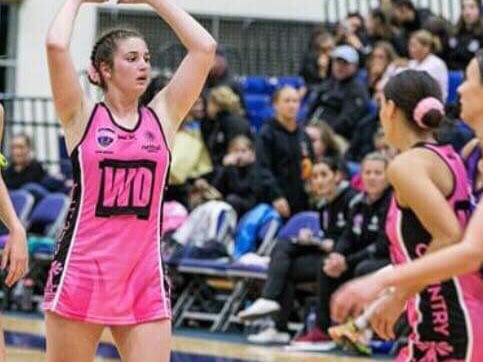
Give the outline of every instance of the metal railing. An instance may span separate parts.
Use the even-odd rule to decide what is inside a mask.
[[[25,133],[31,138],[33,150],[36,158],[39,161],[52,173],[59,173],[60,159],[66,157],[66,152],[61,129],[56,117],[52,99],[45,97],[20,97],[13,95],[4,95],[0,94],[0,100],[5,110],[5,118],[4,135],[2,144],[2,148],[7,157],[9,156],[9,147],[12,136],[19,133]]]

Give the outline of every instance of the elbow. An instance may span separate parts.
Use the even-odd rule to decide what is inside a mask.
[[[46,45],[47,52],[61,52],[68,51],[68,45],[64,44],[54,37],[49,34],[45,42],[45,47]]]
[[[212,58],[210,59],[214,59],[218,44],[211,36],[199,46],[198,51],[206,56]]]

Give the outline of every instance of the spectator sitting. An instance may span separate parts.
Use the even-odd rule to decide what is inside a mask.
[[[40,163],[33,157],[32,142],[28,135],[22,133],[12,136],[10,143],[10,164],[4,171],[3,176],[8,189],[16,189],[23,188],[32,193],[37,202],[50,191],[68,192],[68,188],[65,180],[51,176],[45,171]]]
[[[315,120],[306,126],[305,130],[311,141],[315,159],[323,157],[340,158],[346,149],[348,144],[341,137],[336,135],[327,123],[317,120]]]
[[[333,128],[336,133],[341,135],[348,140],[352,139],[354,129],[358,121],[364,117],[368,111],[369,98],[367,89],[361,84],[357,78],[359,59],[357,51],[352,47],[345,45],[336,48],[331,54],[332,60],[332,74],[330,78],[323,82],[310,100],[309,119],[321,119],[325,121]]]
[[[430,16],[424,25],[422,29],[428,31],[436,38],[438,43],[441,45],[438,50],[434,54],[441,58],[447,63],[447,59],[449,54],[449,41],[452,24],[442,16]]]
[[[304,57],[300,74],[304,79],[309,92],[323,81],[329,76],[330,66],[330,55],[335,47],[335,41],[332,35],[326,30],[322,28],[316,30],[311,37],[309,49]]]
[[[231,73],[229,68],[229,64],[224,51],[221,47],[218,47],[216,51],[216,55],[211,69],[208,75],[205,86],[208,91],[212,90],[211,89],[223,86],[229,87],[239,98],[242,109],[245,109],[242,89],[239,83],[235,79]]]
[[[389,66],[396,58],[396,53],[394,49],[391,44],[387,42],[382,41],[375,44],[373,49],[368,58],[366,65],[368,77],[368,87],[371,97],[374,96],[375,90],[376,85],[382,78]]]
[[[355,194],[343,177],[338,160],[324,158],[317,161],[314,165],[310,186],[312,198],[315,202],[315,206],[320,215],[320,223],[324,235],[313,235],[311,231],[307,229],[300,230],[297,238],[290,240],[278,240],[272,252],[269,266],[268,275],[261,298],[257,299],[253,304],[239,314],[241,318],[247,320],[260,318],[273,313],[279,313],[275,328],[270,328],[248,337],[250,342],[263,344],[270,343],[288,343],[290,339],[287,329],[288,319],[292,305],[293,289],[294,285],[301,282],[314,282],[316,274],[321,267],[324,255],[332,251],[335,242],[344,231],[349,213],[349,206]]]
[[[344,20],[339,23],[336,29],[336,43],[339,45],[343,45],[343,44],[352,46],[353,48],[357,50],[363,59],[370,52],[370,48],[368,46],[368,41],[367,34],[365,28],[365,22],[363,17],[358,13],[349,13]]]
[[[439,39],[434,36],[427,30],[420,30],[411,35],[409,46],[410,60],[408,67],[415,70],[425,71],[429,73],[438,83],[440,85],[443,97],[443,102],[446,102],[448,95],[448,78],[449,76],[447,67],[444,61],[433,53],[438,52],[441,47]]]
[[[394,32],[389,23],[386,14],[382,10],[378,9],[372,9],[369,13],[365,23],[368,36],[368,53],[372,52],[375,45],[380,42],[389,42],[395,49],[397,45],[397,39],[395,36]]]
[[[313,152],[310,140],[305,132],[297,123],[297,116],[300,106],[300,97],[296,89],[290,86],[285,86],[274,92],[273,101],[275,115],[274,119],[266,121],[258,135],[256,144],[257,192],[261,201],[272,204],[283,218],[287,218],[296,213],[307,209],[308,201],[304,182],[310,178],[310,166],[313,159]]]
[[[327,331],[331,325],[330,312],[330,299],[332,294],[338,286],[350,279],[371,273],[385,266],[390,263],[388,245],[384,231],[387,211],[391,197],[391,192],[386,176],[386,169],[389,161],[382,155],[376,153],[366,156],[362,164],[362,180],[366,191],[352,200],[348,222],[343,233],[335,242],[334,250],[325,259],[322,267],[318,269],[317,284],[316,326],[310,329],[303,335],[294,340],[293,344],[301,344],[325,342],[330,341]]]
[[[428,17],[431,16],[431,12],[424,9],[417,9],[411,0],[393,0],[392,12],[391,17],[394,24],[399,31],[396,50],[401,56],[408,56],[408,51],[407,46],[410,35],[414,32],[420,30]]]
[[[461,15],[457,25],[455,34],[450,38],[449,43],[450,50],[448,60],[448,68],[456,70],[464,70],[470,61],[475,55],[478,50],[483,46],[483,18],[481,12],[481,0],[464,0],[462,2]]]
[[[171,165],[168,191],[166,196],[167,200],[175,200],[186,206],[190,204],[188,198],[190,186],[196,180],[212,172],[213,168],[211,160],[201,132],[200,121],[204,116],[204,103],[201,97],[194,104],[187,117],[175,135],[172,151],[172,161]]]
[[[223,158],[227,152],[228,145],[231,140],[239,135],[251,136],[251,132],[249,123],[243,116],[243,112],[238,95],[233,92],[232,89],[226,86],[221,86],[212,89],[208,97],[206,113],[206,117],[201,126],[204,139],[209,151],[213,164],[215,168],[221,166]]]
[[[228,149],[228,153],[223,160],[223,166],[218,169],[213,178],[211,185],[217,189],[223,196],[223,200],[232,206],[240,217],[256,205],[256,192],[253,181],[255,178],[255,152],[254,145],[251,139],[242,135],[234,138],[230,143]],[[197,188],[206,189],[209,184],[204,179],[200,179],[196,184]]]

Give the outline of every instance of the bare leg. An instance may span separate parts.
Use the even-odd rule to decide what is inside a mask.
[[[129,326],[115,326],[111,327],[111,331],[121,355],[123,362],[136,362],[140,361],[147,362],[170,362],[171,340],[171,320],[166,319],[157,321]]]
[[[46,312],[45,322],[46,320],[47,357],[47,362],[90,362],[94,361],[98,343],[103,330],[105,326],[76,321],[64,318],[51,312]]]

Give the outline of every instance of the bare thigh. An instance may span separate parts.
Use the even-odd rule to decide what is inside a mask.
[[[90,362],[94,361],[97,348],[104,326],[76,321],[64,318],[51,312],[46,312],[45,320],[46,324],[47,356],[47,362]]]
[[[121,355],[123,362],[169,362],[170,358],[171,342],[171,321],[168,319],[128,326],[115,326],[111,327],[111,332]]]

